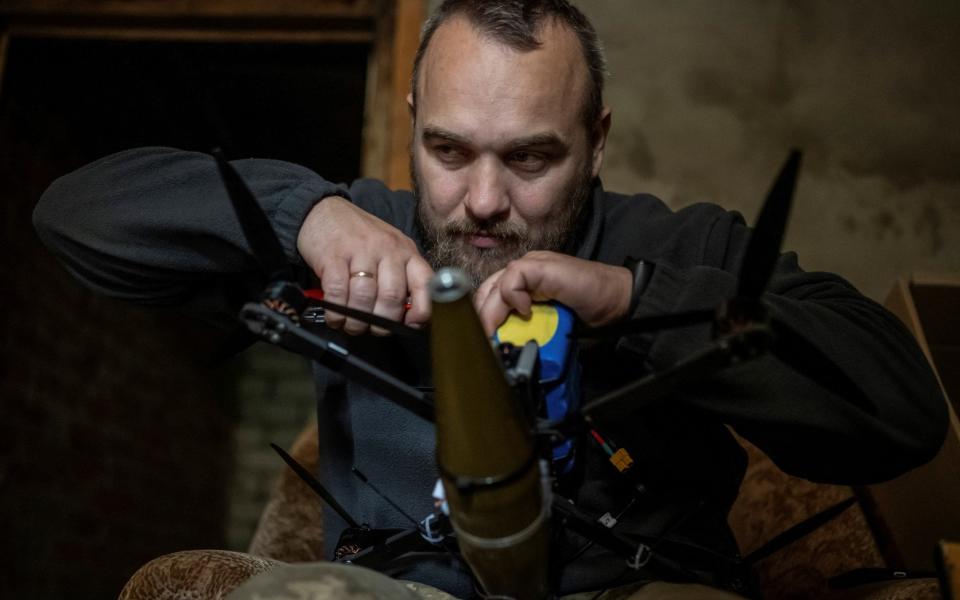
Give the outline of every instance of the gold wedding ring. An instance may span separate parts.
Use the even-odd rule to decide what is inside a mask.
[[[350,275],[351,278],[355,277],[375,279],[375,274],[365,271],[357,271]]]

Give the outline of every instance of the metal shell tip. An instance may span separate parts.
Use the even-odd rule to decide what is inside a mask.
[[[462,270],[456,268],[446,267],[439,270],[431,280],[429,286],[431,297],[434,302],[439,302],[444,303],[453,302],[460,299],[469,293],[472,288],[470,281]]]

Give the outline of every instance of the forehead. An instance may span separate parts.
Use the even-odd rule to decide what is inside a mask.
[[[550,21],[537,34],[542,45],[532,50],[517,50],[479,32],[464,17],[454,17],[437,29],[424,56],[418,81],[417,110],[418,124],[441,127],[473,139],[495,141],[501,138],[519,137],[534,132],[550,131],[563,136],[572,136],[582,128],[581,114],[589,84],[589,73],[576,35],[567,28]]]

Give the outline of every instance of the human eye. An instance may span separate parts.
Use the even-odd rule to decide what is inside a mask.
[[[455,145],[447,143],[439,143],[432,146],[432,153],[442,162],[449,165],[455,165],[463,163],[466,159],[467,154],[463,149]]]
[[[519,150],[511,153],[508,157],[508,161],[513,167],[526,172],[535,173],[544,169],[547,165],[549,161],[549,157],[544,153],[525,150]]]

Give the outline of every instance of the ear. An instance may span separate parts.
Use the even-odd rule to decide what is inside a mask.
[[[598,177],[604,158],[605,146],[612,120],[612,112],[609,106],[604,106],[591,132],[592,146],[592,177]]]
[[[412,91],[406,95],[406,100],[410,114],[411,122],[415,122],[415,108],[413,96]]]

